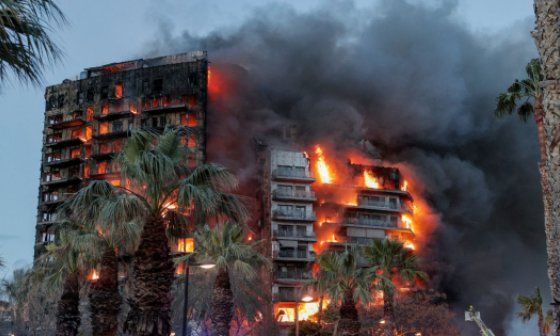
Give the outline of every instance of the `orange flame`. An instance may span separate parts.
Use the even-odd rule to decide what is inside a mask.
[[[99,274],[96,269],[92,269],[86,278],[90,281],[94,282],[98,280],[99,278]]]
[[[408,191],[408,182],[405,180],[404,180],[402,185],[401,188],[402,191]]]
[[[315,152],[318,156],[317,161],[317,169],[321,183],[327,184],[331,184],[333,181],[333,177],[328,165],[326,163],[322,149],[318,146],[316,146]]]
[[[401,220],[404,225],[405,228],[412,230],[412,222],[413,224],[412,218],[408,215],[405,214],[401,215]]]
[[[408,249],[414,251],[416,248],[414,244],[415,243],[413,243],[409,241],[408,241],[403,244],[403,245],[405,249]]]
[[[368,170],[364,170],[363,173],[364,183],[367,188],[378,189],[380,189],[380,185],[376,177],[371,174]]]

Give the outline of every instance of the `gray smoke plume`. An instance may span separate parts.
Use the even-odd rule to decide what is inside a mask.
[[[535,52],[529,33],[531,23],[527,21],[503,34],[483,35],[470,32],[454,19],[455,2],[445,2],[437,8],[428,8],[398,0],[382,1],[375,11],[363,11],[348,2],[331,1],[311,12],[299,13],[287,6],[273,5],[256,11],[239,28],[216,31],[203,37],[195,37],[187,31],[178,36],[163,31],[152,53],[163,54],[199,49],[208,50],[217,87],[210,97],[209,134],[209,156],[235,169],[247,180],[255,173],[254,137],[272,142],[281,138],[284,124],[295,124],[301,143],[309,145],[319,141],[338,148],[354,146],[362,139],[368,139],[384,151],[387,160],[411,165],[426,185],[426,199],[441,215],[442,221],[431,239],[428,258],[439,266],[433,280],[449,297],[459,313],[469,304],[475,304],[498,335],[504,335],[514,306],[513,297],[519,293],[529,293],[536,286],[546,287],[543,223],[537,165],[538,158],[535,127],[512,118],[498,121],[493,114],[496,95],[516,77],[522,76],[525,65]],[[465,332],[475,335],[472,327],[466,327]]]

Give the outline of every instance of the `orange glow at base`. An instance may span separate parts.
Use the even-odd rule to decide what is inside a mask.
[[[405,249],[408,249],[414,251],[416,248],[414,244],[415,243],[409,242],[405,242],[403,245]]]
[[[99,274],[96,269],[92,269],[88,275],[87,278],[88,281],[92,281],[93,282],[98,280],[99,278]]]
[[[300,302],[298,305],[298,321],[317,321],[317,317],[319,310],[319,301],[313,301],[311,302]],[[295,321],[295,303],[277,303],[274,308],[274,314],[275,318],[278,322],[282,322],[286,323]],[[323,310],[325,310],[328,305],[330,301],[326,297],[323,301]]]
[[[317,171],[318,172],[321,183],[328,184],[334,183],[333,182],[333,177],[328,165],[326,163],[322,149],[318,146],[316,146],[315,152],[317,155],[317,161],[316,165]]]
[[[367,188],[378,189],[380,189],[380,185],[376,177],[371,174],[368,170],[364,170],[363,172],[364,184]]]

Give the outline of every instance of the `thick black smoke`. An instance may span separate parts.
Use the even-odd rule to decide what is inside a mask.
[[[537,167],[537,149],[535,126],[514,119],[496,120],[493,114],[495,96],[517,76],[521,76],[525,64],[535,53],[529,34],[530,22],[525,22],[501,35],[481,35],[470,32],[453,17],[454,2],[446,2],[438,8],[428,8],[396,0],[382,2],[375,10],[365,11],[345,2],[328,1],[326,5],[311,12],[299,13],[287,6],[275,5],[257,10],[240,28],[215,32],[201,38],[190,35],[188,31],[177,37],[164,31],[154,53],[163,54],[199,49],[208,50],[219,87],[210,98],[211,110],[209,118],[210,156],[236,169],[246,178],[254,174],[254,137],[263,138],[270,142],[281,137],[283,126],[290,123],[295,124],[302,144],[328,141],[337,146],[355,145],[360,139],[368,139],[384,148],[390,160],[411,164],[426,185],[426,198],[443,218],[432,239],[431,258],[442,265],[438,276],[439,286],[448,293],[459,312],[468,304],[475,304],[498,335],[503,335],[513,308],[513,297],[518,293],[527,293],[537,286],[546,287],[542,209]]]

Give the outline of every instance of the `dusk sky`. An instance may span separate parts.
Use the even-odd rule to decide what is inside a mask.
[[[286,0],[282,1],[256,0],[220,1],[216,0],[194,1],[103,0],[91,1],[64,0],[58,2],[69,21],[68,25],[55,32],[55,37],[66,54],[63,61],[46,72],[44,85],[37,87],[28,87],[15,81],[4,83],[0,90],[0,113],[4,115],[0,141],[0,174],[3,193],[0,197],[0,255],[5,259],[7,266],[0,274],[0,278],[10,273],[13,268],[28,265],[32,261],[39,176],[44,106],[43,96],[44,86],[59,83],[66,78],[74,79],[83,68],[145,56],[144,50],[150,51],[150,45],[162,32],[178,34],[186,30],[195,35],[203,35],[211,31],[240,24],[258,6],[274,2],[292,6],[300,11],[311,10],[322,0]],[[458,0],[455,16],[457,20],[475,32],[490,36],[506,31],[515,25],[525,27],[528,35],[533,22],[532,0]],[[356,1],[357,5],[375,15],[375,1]],[[412,1],[430,6],[440,1]]]

